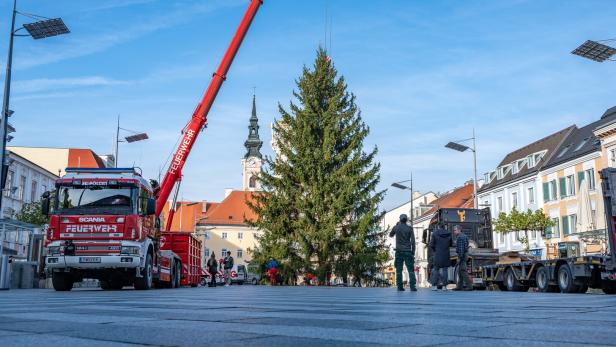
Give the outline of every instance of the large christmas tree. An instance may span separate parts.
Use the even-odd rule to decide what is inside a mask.
[[[282,270],[286,278],[292,281],[302,272],[314,272],[320,283],[324,283],[329,275],[334,273],[346,282],[350,273],[357,279],[376,270],[387,258],[383,233],[378,228],[379,213],[377,208],[385,192],[375,192],[379,177],[380,164],[373,162],[378,148],[364,152],[363,143],[369,132],[355,103],[355,96],[348,91],[343,77],[337,77],[337,72],[325,51],[319,48],[313,68],[304,67],[302,75],[297,82],[296,102],[290,102],[289,111],[279,105],[281,117],[274,127],[279,151],[278,158],[266,158],[267,168],[260,177],[265,194],[260,195],[252,206],[259,217],[253,225],[263,230],[259,248],[253,251],[254,257],[263,264],[270,257],[276,258],[282,265]]]

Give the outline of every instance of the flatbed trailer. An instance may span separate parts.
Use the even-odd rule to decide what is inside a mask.
[[[605,294],[616,294],[616,260],[614,256],[616,252],[616,168],[606,168],[601,171],[602,189],[605,208],[605,215],[607,227],[607,236],[610,247],[610,255],[589,255],[566,257],[544,260],[532,260],[502,264],[485,265],[481,267],[483,281],[488,285],[494,286],[507,291],[528,291],[531,286],[542,292],[585,293],[590,288],[601,288]]]

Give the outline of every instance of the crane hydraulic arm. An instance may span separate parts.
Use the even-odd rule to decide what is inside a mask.
[[[248,8],[226,52],[208,87],[201,101],[197,106],[188,125],[184,128],[183,135],[178,147],[173,156],[169,166],[160,186],[156,202],[156,217],[160,216],[164,206],[175,184],[181,177],[181,171],[199,133],[206,124],[208,113],[217,95],[229,69],[244,38],[259,8],[262,4],[262,0],[251,0]]]

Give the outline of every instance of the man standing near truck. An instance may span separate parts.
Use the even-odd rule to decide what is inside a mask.
[[[224,269],[225,283],[225,287],[228,287],[231,283],[231,275],[234,264],[234,260],[232,256],[231,255],[231,251],[228,251],[224,259],[224,266],[223,264]]]
[[[463,233],[460,225],[454,225],[453,230],[454,234],[457,239],[456,244],[456,251],[458,259],[458,280],[456,284],[456,288],[453,290],[459,291],[463,290],[468,291],[472,291],[473,289],[472,283],[469,275],[467,271],[468,252],[469,244],[468,237]]]
[[[408,216],[405,214],[400,215],[400,220],[393,228],[389,235],[391,237],[396,236],[395,261],[394,261],[396,272],[396,282],[398,291],[404,291],[402,280],[403,265],[406,264],[407,269],[409,276],[409,285],[411,291],[417,291],[414,269],[415,239],[413,231],[411,227],[407,223]]]
[[[430,240],[429,247],[433,255],[433,263],[431,271],[431,278],[432,290],[436,291],[440,285],[443,291],[447,291],[448,277],[448,268],[451,264],[450,257],[450,247],[453,246],[451,233],[440,226],[433,232]]]

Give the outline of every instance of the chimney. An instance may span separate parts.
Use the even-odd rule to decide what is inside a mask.
[[[233,188],[225,188],[225,198],[229,196],[233,190]]]
[[[202,203],[201,213],[204,214],[207,212],[207,200],[203,200]]]

